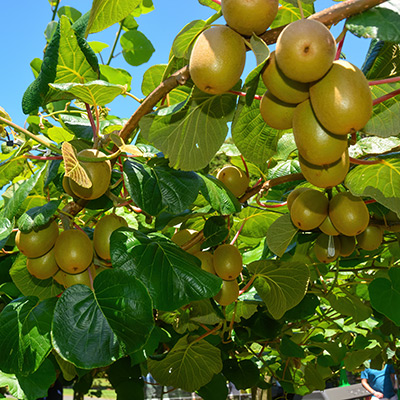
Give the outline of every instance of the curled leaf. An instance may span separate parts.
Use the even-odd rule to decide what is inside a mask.
[[[85,170],[78,161],[75,148],[68,142],[63,142],[61,149],[64,162],[65,172],[65,176],[71,179],[84,188],[88,188],[92,187],[92,183]]]

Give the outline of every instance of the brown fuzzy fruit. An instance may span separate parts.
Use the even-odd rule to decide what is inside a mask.
[[[172,236],[171,240],[176,244],[181,247],[183,247],[200,232],[197,231],[192,229],[181,229]],[[199,241],[185,251],[189,252],[187,253],[193,254],[200,251],[201,244]]]
[[[296,105],[283,102],[274,96],[267,90],[262,97],[260,104],[260,112],[263,119],[269,126],[275,129],[282,130],[290,129],[292,126],[293,115],[296,107]]]
[[[347,257],[351,255],[354,251],[356,246],[356,240],[354,236],[351,236],[339,235],[340,245],[340,256]]]
[[[48,252],[53,246],[59,234],[58,224],[53,220],[52,222],[44,227],[42,227],[38,230],[33,230],[28,233],[24,233],[19,230],[16,235],[15,240],[16,245],[23,255],[29,258],[36,258],[41,256]]]
[[[237,281],[236,279],[234,280],[223,280],[223,282],[222,286],[220,290],[216,296],[214,296],[214,300],[222,306],[226,306],[230,304],[236,300],[238,298],[239,294],[239,286]]]
[[[295,189],[291,192],[290,193],[287,198],[287,206],[290,212],[293,203],[296,198],[302,193],[305,191],[310,190],[311,190],[311,188],[305,187],[300,187]]]
[[[319,227],[320,230],[327,235],[333,236],[337,236],[340,234],[337,230],[333,225],[328,215],[323,222]]]
[[[276,62],[275,52],[272,52],[268,61],[267,65],[262,74],[263,81],[268,90],[277,98],[286,103],[298,104],[309,98],[309,83],[305,83],[292,80],[285,76],[278,66]]]
[[[254,32],[257,36],[266,31],[266,29],[270,26],[277,14],[279,5],[279,0],[221,0],[221,7],[223,15],[228,25],[233,29],[239,33],[246,36],[251,36]]]
[[[56,262],[54,255],[54,246],[52,249],[43,255],[37,258],[27,258],[27,268],[30,274],[35,277],[42,280],[50,278],[58,272],[59,268]]]
[[[246,50],[243,38],[237,33],[230,28],[225,26],[214,26],[201,33],[194,44],[189,61],[189,70],[192,80],[199,89],[209,94],[221,94],[231,89],[238,81],[243,71],[246,57]]]
[[[212,253],[204,251],[200,251],[193,254],[201,261],[201,269],[202,269],[212,274],[216,275],[213,258],[214,258]]]
[[[214,252],[214,268],[217,275],[221,278],[225,280],[233,280],[237,278],[240,274],[242,270],[243,266],[242,256],[239,251],[234,245],[228,244],[225,244],[218,246]]]
[[[64,286],[67,288],[77,284],[80,284],[88,286],[90,288],[92,288],[94,278],[96,277],[96,270],[93,264],[91,264],[90,267],[81,272],[77,274],[73,274],[65,273],[64,276]]]
[[[290,213],[293,224],[301,230],[308,231],[317,228],[325,219],[328,214],[328,208],[329,200],[322,192],[315,190],[307,190],[300,194],[293,202]]]
[[[69,179],[69,184],[70,188],[75,195],[76,196],[83,199],[88,200],[96,199],[100,197],[106,192],[109,187],[111,178],[111,164],[109,160],[98,162],[80,162],[80,163],[86,172],[93,185],[89,188],[84,188],[71,179]],[[106,154],[98,150],[92,149],[86,149],[79,152],[77,155],[90,158],[97,158],[106,157]]]
[[[342,135],[335,135],[325,129],[319,122],[316,117],[309,100],[299,103],[294,111],[293,120],[293,132],[297,148],[302,157],[308,162],[315,165],[325,165],[333,163],[340,159],[343,153],[348,147],[347,137]]]
[[[111,260],[110,251],[110,240],[112,232],[121,227],[127,227],[128,225],[125,219],[115,214],[109,214],[101,218],[97,223],[94,230],[93,237],[93,245],[97,255],[101,258],[105,260]]]
[[[339,257],[340,251],[340,239],[336,236],[329,236],[323,233],[318,236],[318,237],[314,245],[314,252],[317,259],[322,263],[329,263],[335,261]]]
[[[244,194],[249,185],[249,178],[244,171],[235,166],[228,165],[223,167],[217,174],[217,179],[221,181],[234,195],[235,197],[239,197]]]
[[[383,238],[383,230],[380,226],[372,225],[368,225],[367,227],[361,234],[357,235],[357,243],[359,247],[365,250],[371,251],[377,249],[381,245]]]
[[[88,266],[92,263],[93,257],[93,246],[91,241],[87,235],[83,231],[76,229],[70,229],[62,232],[57,239],[54,248],[56,261],[59,267],[65,272],[71,274],[76,274],[81,272],[88,268]]]
[[[359,197],[357,197],[348,192],[340,192],[331,199],[329,205],[329,216],[336,229],[341,233],[347,236],[354,236],[358,235],[364,231],[368,225],[370,218],[368,210],[363,200]]]
[[[338,60],[333,63],[332,67],[326,75],[320,80],[312,84],[310,88],[310,98],[316,116],[321,124],[329,131],[335,134],[343,135],[360,130],[368,121],[372,114],[372,99],[370,87],[366,78],[361,70],[349,62],[342,60]]]
[[[305,19],[301,19],[291,23],[285,27],[279,36],[276,45],[276,60],[279,67],[286,76],[293,80],[301,82],[310,82],[315,81],[323,77],[328,71],[332,65],[336,54],[336,45],[335,40],[330,31],[322,23],[315,20]]]

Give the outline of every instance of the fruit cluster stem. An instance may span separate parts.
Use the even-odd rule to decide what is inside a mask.
[[[383,162],[384,161],[380,159],[374,160],[370,160],[358,159],[351,157],[349,157],[349,159],[350,163],[360,165],[367,165],[382,164]]]
[[[396,76],[396,77],[389,78],[378,80],[373,81],[369,81],[369,86],[384,84],[390,83],[394,83],[400,81],[400,76]]]
[[[391,92],[385,95],[380,97],[373,100],[373,106],[374,106],[383,102],[387,100],[400,94],[400,89],[398,89],[396,90]]]

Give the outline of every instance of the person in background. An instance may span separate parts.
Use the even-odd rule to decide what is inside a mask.
[[[391,400],[397,400],[397,396],[395,388],[395,372],[394,368],[392,364],[387,364],[380,370],[368,368],[361,372],[361,382],[364,388],[369,391],[372,395],[371,400],[383,399],[384,400],[390,399]]]

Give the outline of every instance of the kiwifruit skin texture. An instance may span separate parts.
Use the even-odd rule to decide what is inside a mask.
[[[233,193],[235,197],[239,197],[244,194],[249,185],[249,178],[244,171],[235,166],[228,165],[219,170],[216,177]]]
[[[214,252],[214,267],[216,274],[220,277],[225,280],[233,280],[237,278],[242,270],[243,266],[242,257],[238,249],[233,245],[228,244],[219,245]]]
[[[64,272],[71,274],[76,274],[85,270],[92,262],[94,253],[92,243],[88,236],[83,231],[76,229],[70,229],[62,232],[59,236],[54,246],[55,254],[55,258],[58,265]]]
[[[314,252],[317,259],[322,263],[329,263],[335,261],[339,257],[340,253],[340,241],[337,236],[333,236],[334,246],[335,253],[333,257],[328,255],[328,246],[329,236],[323,233],[321,233],[316,240],[314,247]]]
[[[299,154],[299,162],[302,173],[307,181],[317,187],[324,188],[329,188],[333,187],[342,183],[346,176],[348,172],[349,168],[349,156],[347,148],[340,159],[336,162],[325,166],[320,166],[309,163]]]
[[[115,214],[108,214],[101,218],[97,223],[94,230],[93,235],[93,245],[97,255],[101,258],[105,260],[111,260],[110,251],[110,239],[112,232],[121,227],[127,227],[128,225],[125,219]]]
[[[319,227],[320,230],[327,235],[336,236],[337,236],[340,234],[337,230],[333,225],[328,215],[321,225]]]
[[[292,126],[293,115],[296,107],[296,105],[283,102],[275,97],[267,90],[262,97],[260,104],[260,112],[263,119],[269,126],[275,129],[281,130],[290,129]]]
[[[193,254],[195,256],[201,261],[201,269],[210,273],[216,275],[215,269],[214,267],[213,254],[207,251],[200,251]]]
[[[92,283],[96,276],[96,270],[93,264],[91,264],[88,268],[81,272],[77,274],[72,274],[64,273],[63,280],[65,288],[67,288],[77,284],[80,284],[88,286],[90,288],[92,288]]]
[[[287,198],[287,206],[290,212],[293,203],[296,198],[302,193],[305,191],[310,190],[311,190],[311,188],[305,187],[297,187],[299,188],[295,188],[292,192],[291,191]]]
[[[329,215],[332,222],[336,229],[341,233],[347,236],[354,236],[358,235],[366,229],[369,223],[370,218],[368,210],[362,199],[353,195],[349,192],[340,192],[331,199],[329,205]]]
[[[290,214],[293,224],[301,230],[308,231],[317,228],[325,219],[328,214],[328,208],[329,200],[323,193],[317,190],[309,190],[302,193],[301,192],[292,204]]]
[[[381,245],[383,238],[383,230],[380,226],[372,225],[368,225],[367,227],[361,234],[357,235],[357,243],[359,247],[365,250],[371,251],[377,249]]]
[[[316,165],[325,165],[333,163],[340,159],[343,153],[348,147],[347,137],[343,135],[335,135],[328,131],[319,123],[311,106],[311,102],[308,99],[303,102],[298,104],[294,112],[292,121],[294,138],[299,152],[304,159],[310,163]]]
[[[228,25],[233,29],[239,33],[246,36],[250,36],[254,33],[259,35],[265,32],[267,28],[271,25],[277,14],[279,5],[279,0],[221,0],[221,7],[223,15]]]
[[[54,247],[43,255],[37,258],[27,258],[27,268],[30,274],[35,277],[42,280],[50,278],[57,273],[59,269],[54,256]]]
[[[92,200],[101,197],[107,190],[110,184],[111,176],[111,164],[109,160],[99,162],[80,162],[92,183],[91,188],[84,188],[71,179],[69,179],[69,186],[71,190],[75,195],[77,197],[87,200]],[[93,149],[86,149],[79,152],[78,155],[94,158],[106,157],[106,154],[100,151]]]
[[[223,283],[221,288],[217,295],[214,296],[214,300],[222,306],[226,306],[230,304],[236,300],[238,298],[239,294],[239,287],[238,283],[235,278],[235,280],[223,280]]]
[[[330,70],[324,77],[310,86],[310,97],[313,108],[316,115],[321,124],[329,131],[335,134],[342,135],[357,131],[363,128],[368,121],[372,114],[372,97],[368,82],[361,70],[352,64],[344,60],[336,60],[333,64]]]
[[[270,92],[277,98],[285,103],[296,104],[303,102],[309,97],[309,83],[306,83],[295,81],[285,76],[278,66],[276,62],[275,52],[272,52],[265,69],[262,73],[262,78],[265,85]]]
[[[181,247],[190,241],[194,236],[198,234],[198,231],[191,229],[181,229],[172,236],[171,240],[176,244]],[[201,247],[201,243],[200,242],[193,245],[193,246],[186,250],[188,253],[193,254],[201,250],[200,247]]]
[[[340,256],[347,257],[351,255],[354,251],[356,246],[356,238],[353,236],[348,236],[340,234],[338,237],[340,241]]]
[[[280,69],[290,79],[301,82],[313,82],[323,77],[328,71],[332,65],[336,54],[336,46],[335,39],[327,28],[320,21],[306,19],[302,19],[293,22],[286,26],[279,36],[276,45],[276,60]]]
[[[199,35],[193,47],[189,61],[189,70],[191,78],[197,87],[201,90],[209,94],[221,94],[231,89],[239,80],[244,68],[246,56],[246,50],[243,38],[237,33],[230,28],[225,26],[215,26],[207,29]]]
[[[27,233],[25,233],[18,231],[16,235],[15,240],[16,245],[21,252],[23,254],[27,257],[32,258],[36,258],[41,256],[48,252],[53,246],[59,234],[58,224],[53,220],[50,224],[37,230],[33,230]]]

